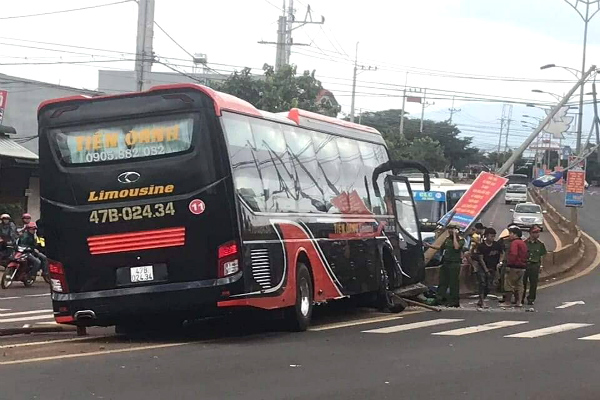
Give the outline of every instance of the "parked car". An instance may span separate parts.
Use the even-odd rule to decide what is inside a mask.
[[[525,203],[521,203],[516,205],[514,209],[510,209],[513,213],[512,219],[512,223],[517,226],[523,229],[528,229],[535,225],[539,225],[542,230],[544,229],[544,215],[547,211],[542,211],[541,207],[534,203],[529,202]]]

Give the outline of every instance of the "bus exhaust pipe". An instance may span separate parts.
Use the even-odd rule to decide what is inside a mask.
[[[83,321],[92,320],[96,319],[96,315],[94,311],[90,310],[83,310],[75,313],[74,317],[76,321]]]

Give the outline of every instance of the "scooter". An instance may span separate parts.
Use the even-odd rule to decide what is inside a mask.
[[[6,268],[0,282],[0,286],[2,289],[6,289],[11,286],[14,281],[19,281],[23,283],[25,287],[30,287],[35,283],[36,277],[30,277],[29,273],[31,268],[27,259],[28,254],[33,251],[32,248],[19,246],[16,250]],[[50,282],[50,276],[44,271],[42,274],[45,281],[49,284]]]

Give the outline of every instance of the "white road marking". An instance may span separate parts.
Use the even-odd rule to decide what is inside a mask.
[[[132,352],[158,349],[176,347],[192,344],[197,342],[181,342],[179,343],[174,343],[155,345],[144,346],[120,349],[84,353],[68,354],[56,356],[43,357],[10,361],[0,362],[0,365],[10,365],[28,363],[48,361],[93,356],[99,356],[120,353]]]
[[[451,336],[460,336],[474,333],[483,332],[491,330],[514,326],[528,323],[528,321],[501,321],[497,322],[491,323],[486,324],[473,326],[451,330],[440,332],[432,333],[432,335]]]
[[[0,349],[5,349],[36,346],[39,346],[56,343],[74,342],[87,340],[92,341],[99,339],[109,338],[115,336],[107,335],[102,336],[92,337],[80,337],[63,339],[51,340],[32,342],[27,342],[4,345],[0,345]]]
[[[55,317],[52,315],[43,315],[41,316],[35,315],[31,316],[25,317],[12,318],[4,319],[0,319],[0,323],[20,322],[27,321],[39,320],[48,319],[52,319]]]
[[[41,297],[50,296],[50,293],[46,293],[42,294],[38,294],[30,295],[26,295],[23,297]]]
[[[583,305],[586,303],[583,301],[574,301],[572,302],[562,302],[564,303],[560,306],[554,307],[557,309],[563,309],[577,305]]]
[[[392,333],[410,330],[439,325],[456,322],[464,321],[464,319],[436,319],[432,320],[424,321],[412,323],[393,326],[389,327],[363,331],[365,333]]]
[[[37,310],[18,312],[0,314],[0,318],[19,316],[35,314],[47,313],[51,313],[54,311],[51,309],[40,309],[42,310]]]
[[[600,340],[600,334],[596,334],[594,335],[578,338],[578,340],[590,340],[595,341]]]
[[[1,297],[0,300],[8,300],[21,299],[21,297],[19,296],[13,296],[11,297]]]
[[[580,323],[567,323],[545,328],[533,330],[515,334],[505,336],[503,337],[516,338],[535,338],[576,329],[591,326],[594,324]]]
[[[403,312],[399,315],[375,317],[371,318],[360,319],[351,321],[327,324],[320,326],[316,326],[312,328],[309,328],[309,331],[322,331],[342,328],[367,324],[379,322],[383,322],[392,320],[401,319],[406,316],[426,312],[422,310],[416,310],[410,311]]]
[[[12,309],[4,309],[0,308],[0,312],[9,311]]]

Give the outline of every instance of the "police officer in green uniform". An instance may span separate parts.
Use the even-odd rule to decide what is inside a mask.
[[[460,235],[459,226],[456,224],[450,224],[448,227],[448,237],[440,248],[429,245],[434,249],[443,250],[443,263],[440,269],[439,282],[437,293],[437,303],[441,304],[445,302],[450,307],[459,307],[459,277],[462,259],[462,253],[465,241]],[[446,294],[448,287],[450,291],[446,299]]]
[[[538,283],[542,257],[548,253],[543,242],[539,240],[541,229],[539,226],[535,225],[530,228],[529,237],[525,242],[529,252],[529,256],[526,269],[524,276],[524,284],[523,303],[527,292],[527,285],[530,284],[529,291],[527,298],[527,305],[533,305],[536,299],[536,295]]]

